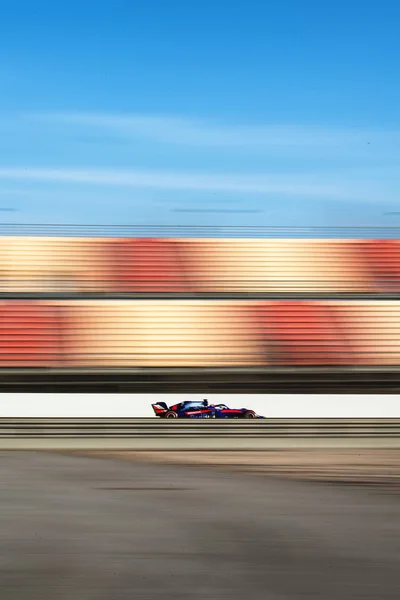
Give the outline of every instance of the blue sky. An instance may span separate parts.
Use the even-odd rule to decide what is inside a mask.
[[[400,225],[400,79],[398,75],[400,55],[400,4],[396,1],[249,0],[245,1],[130,0],[94,1],[0,0],[0,221],[20,223],[133,224],[234,226],[239,225],[341,226]]]

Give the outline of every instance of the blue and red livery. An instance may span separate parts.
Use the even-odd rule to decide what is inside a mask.
[[[255,411],[246,408],[234,409],[230,408],[224,404],[209,404],[207,400],[201,401],[184,401],[174,405],[169,406],[164,402],[159,402],[152,405],[155,415],[160,418],[245,418],[249,419],[260,418],[265,418],[256,414]]]

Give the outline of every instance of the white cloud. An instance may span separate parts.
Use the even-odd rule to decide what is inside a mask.
[[[379,181],[377,186],[365,179],[354,181],[348,178],[317,175],[298,175],[290,174],[268,175],[249,175],[177,172],[154,170],[133,170],[60,168],[16,168],[2,167],[0,171],[0,180],[23,181],[101,186],[116,186],[130,188],[214,192],[240,194],[267,195],[271,194],[304,197],[312,197],[342,200],[377,201],[379,197]],[[390,201],[390,197],[386,194],[386,199]]]
[[[38,113],[25,115],[30,119],[54,123],[108,130],[123,136],[140,136],[156,141],[189,146],[212,147],[236,147],[273,148],[286,147],[301,148],[348,149],[349,146],[361,149],[370,144],[400,144],[400,132],[394,131],[353,129],[349,128],[292,126],[282,125],[232,125],[197,119],[180,117],[157,115],[128,114],[76,113],[56,113]]]

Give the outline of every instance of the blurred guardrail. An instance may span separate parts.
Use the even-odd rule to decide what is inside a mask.
[[[36,223],[0,223],[0,236],[13,235],[42,236],[40,235],[51,236],[136,237],[233,237],[240,238],[244,237],[259,238],[323,238],[400,239],[400,226],[268,226],[241,226],[165,225],[150,225],[120,224],[113,225],[103,224],[66,224],[48,223],[44,224]]]
[[[165,450],[245,450],[300,446],[387,447],[400,448],[400,419],[295,419],[231,420],[187,420],[125,419],[20,419],[7,418],[0,421],[0,449],[84,449]]]

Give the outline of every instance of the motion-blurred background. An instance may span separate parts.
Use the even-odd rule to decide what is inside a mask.
[[[399,45],[397,4],[338,0],[331,7],[319,2],[200,2],[99,1],[56,3],[47,0],[0,2],[0,391],[184,392],[399,392],[400,353],[399,115],[400,87],[397,72]]]
[[[184,228],[96,227],[89,236],[86,228],[41,226],[2,225],[0,243],[1,283],[1,310],[0,363],[3,391],[39,389],[94,391],[191,391],[208,390],[229,391],[238,385],[246,391],[291,390],[297,385],[303,390],[371,391],[371,385],[381,386],[383,390],[396,391],[400,361],[400,245],[396,229],[377,231],[387,239],[360,237],[360,231],[333,230],[311,230],[273,228],[226,228],[227,237],[212,237],[212,228]],[[363,228],[362,237],[378,232]],[[359,238],[342,236],[354,233]]]

